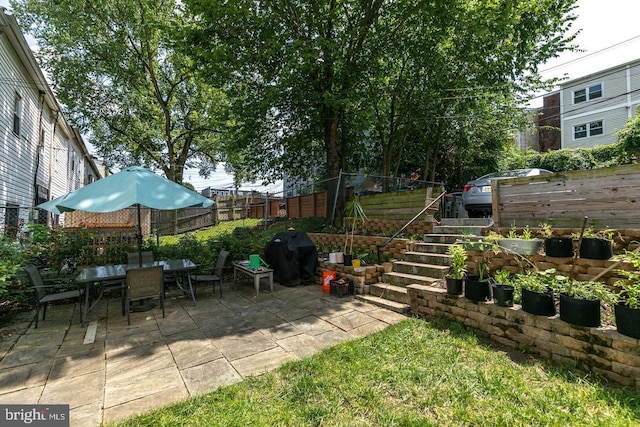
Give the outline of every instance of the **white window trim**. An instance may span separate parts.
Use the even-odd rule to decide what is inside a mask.
[[[589,102],[593,100],[603,99],[604,97],[605,86],[603,80],[601,82],[590,84],[579,89],[571,91],[571,95],[572,105],[583,104],[581,103]],[[596,98],[590,98],[590,93],[589,89],[600,84],[601,90],[601,95]],[[575,93],[584,89],[586,98],[585,101],[575,102]]]
[[[572,136],[572,140],[575,141],[584,140],[589,138],[601,136],[605,135],[605,121],[602,117],[602,119],[597,119],[587,122],[572,124],[571,126]],[[590,135],[590,125],[595,122],[602,122],[602,133],[597,135]],[[586,126],[586,130],[587,134],[585,137],[577,138],[575,136],[575,128],[578,126]]]

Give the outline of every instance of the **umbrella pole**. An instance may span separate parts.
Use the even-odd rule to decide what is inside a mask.
[[[140,204],[137,204],[137,216],[138,228],[138,232],[137,241],[138,239],[139,266],[142,267],[142,237],[141,216],[141,211]]]

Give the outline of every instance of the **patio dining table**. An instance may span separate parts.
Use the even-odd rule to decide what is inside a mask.
[[[164,273],[174,273],[187,272],[187,278],[188,290],[183,287],[178,281],[177,283],[181,290],[191,296],[194,305],[196,304],[195,293],[192,285],[190,272],[198,266],[188,259],[173,259],[171,260],[161,260],[150,263],[119,264],[113,265],[90,267],[82,269],[76,278],[76,282],[85,285],[85,300],[84,309],[82,315],[82,323],[84,326],[88,314],[102,298],[104,291],[104,283],[122,280],[126,280],[126,271],[130,269],[162,265]],[[90,289],[97,283],[100,287],[98,295],[93,301],[90,301]]]

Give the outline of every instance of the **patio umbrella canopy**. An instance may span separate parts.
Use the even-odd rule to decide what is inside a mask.
[[[36,207],[58,214],[77,210],[98,213],[117,211],[135,205],[138,209],[138,243],[140,252],[142,237],[140,219],[140,205],[153,209],[170,210],[191,207],[209,207],[213,205],[212,201],[185,187],[158,175],[140,166],[132,166],[58,198],[41,204]]]

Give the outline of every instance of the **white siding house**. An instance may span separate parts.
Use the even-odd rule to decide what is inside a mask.
[[[637,109],[640,104],[640,59],[566,82],[561,86],[560,93],[561,136],[561,148],[589,147],[610,144],[616,142],[616,131],[625,127],[628,119],[637,113]]]
[[[14,17],[5,13],[5,9],[0,8],[0,220],[5,228],[16,229],[29,222],[45,223],[52,218],[33,210],[34,206],[80,187],[101,176],[79,133],[68,124],[62,114],[61,109]]]

